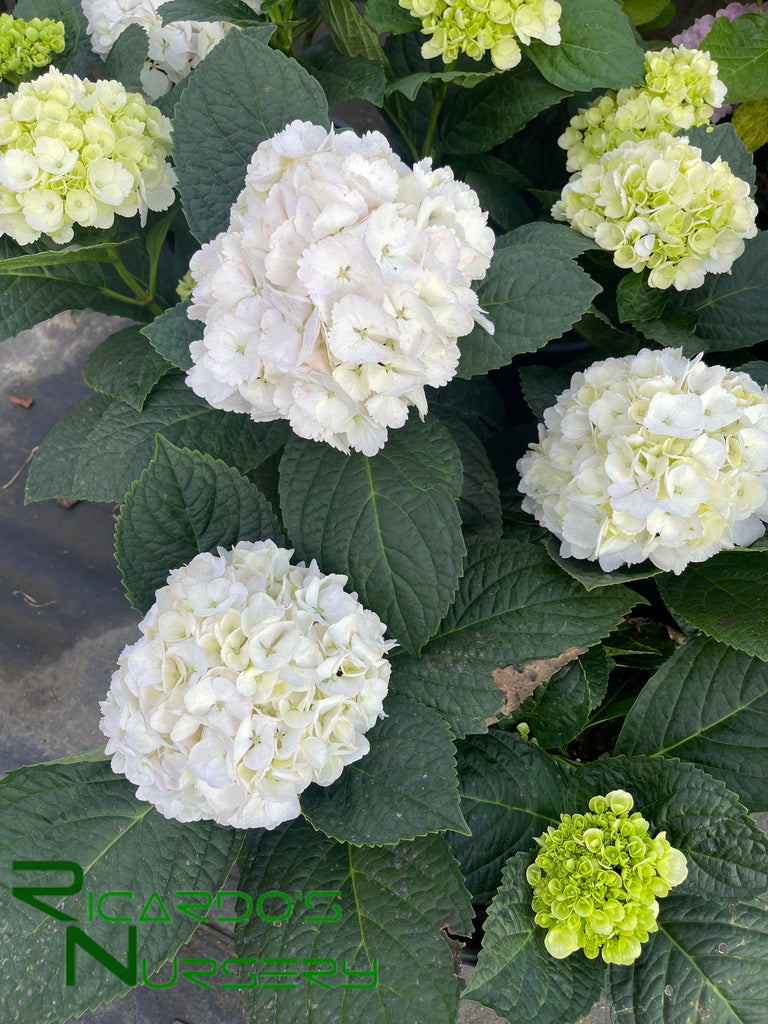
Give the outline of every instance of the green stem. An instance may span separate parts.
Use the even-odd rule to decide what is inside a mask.
[[[434,89],[434,100],[423,144],[421,156],[423,158],[431,155],[436,162],[440,154],[432,151],[432,144],[438,121],[439,116],[447,91],[448,83],[444,81],[439,81]],[[446,66],[445,71],[449,72],[453,70],[456,62],[454,61]]]
[[[123,301],[146,308],[156,316],[161,314],[164,310],[158,303],[154,301],[153,286],[149,288],[142,285],[127,268],[116,249],[112,248],[108,251],[108,256],[117,273],[135,295],[137,299],[132,299],[107,289],[101,289],[105,294],[109,294],[113,297],[119,298]]]
[[[322,18],[318,17],[308,25],[306,29],[302,46],[303,50],[308,48],[311,44],[313,40],[315,32],[316,32],[322,22]]]

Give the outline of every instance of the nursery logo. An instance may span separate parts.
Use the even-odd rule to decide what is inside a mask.
[[[130,889],[85,894],[85,921],[128,925],[124,961],[113,949],[100,944],[77,923],[79,919],[40,898],[45,896],[66,897],[83,892],[84,870],[77,862],[64,860],[19,860],[12,863],[13,872],[55,872],[65,874],[66,880],[58,885],[26,883],[12,886],[12,896],[65,925],[65,970],[67,987],[77,984],[77,952],[78,948],[130,987],[140,982],[157,989],[169,988],[182,978],[207,989],[215,987],[211,982],[221,975],[221,989],[296,989],[302,980],[326,988],[376,988],[379,971],[375,957],[369,970],[352,970],[344,958],[232,957],[220,962],[210,957],[176,957],[171,962],[171,978],[165,981],[150,981],[154,967],[138,957],[138,926],[172,922],[174,912],[202,921],[208,917],[218,923],[245,921],[254,916],[259,920],[279,925],[299,910],[307,923],[332,923],[341,920],[341,907],[334,901],[341,896],[339,890],[313,890],[305,894],[272,890],[259,894],[255,901],[249,894],[234,889],[211,893],[202,890],[176,892],[163,898],[156,891],[145,897],[136,896]],[[223,903],[232,898],[241,900],[237,913],[228,912]]]

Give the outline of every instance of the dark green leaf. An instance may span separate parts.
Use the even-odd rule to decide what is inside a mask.
[[[651,935],[638,960],[629,967],[610,967],[610,996],[619,1020],[625,1020],[629,1012],[631,1024],[676,1024],[704,1021],[714,1024],[761,1024],[768,1001],[768,905],[761,899],[721,902],[671,894],[660,902],[659,930]]]
[[[531,908],[532,890],[526,879],[526,870],[532,859],[532,852],[524,851],[510,858],[504,868],[503,882],[490,907],[484,929],[484,943],[468,991],[470,997],[512,1021],[535,1020],[537,1024],[563,1024],[587,1015],[592,1006],[600,997],[606,976],[606,967],[600,959],[589,961],[580,953],[556,961],[544,947],[544,930],[535,925]]]
[[[619,318],[621,322],[632,323],[643,322],[660,318],[668,301],[669,295],[667,291],[649,287],[645,275],[630,272],[620,281],[616,294],[616,298]]]
[[[461,493],[462,473],[459,453],[447,430],[430,417],[423,424],[412,417],[404,427],[391,433],[386,447],[372,458],[356,453],[347,456],[326,445],[295,438],[288,443],[281,465],[281,502],[286,528],[301,558],[316,558],[324,571],[345,573],[364,606],[374,610],[386,625],[388,633],[414,654],[434,634],[456,591],[464,549],[456,500]]]
[[[297,118],[328,126],[327,105],[319,84],[293,60],[262,42],[264,31],[260,28],[249,28],[231,33],[219,43],[195,72],[177,104],[174,122],[174,153],[183,205],[190,228],[199,242],[206,242],[228,226],[231,207],[242,189],[247,166],[258,145],[284,128],[286,124]]]
[[[453,834],[447,839],[461,866],[474,900],[480,903],[489,903],[499,884],[505,861],[516,851],[529,851],[535,848],[534,837],[541,835],[551,825],[557,826],[562,808],[563,777],[555,762],[538,747],[515,734],[492,729],[487,735],[471,737],[458,746],[457,755],[462,812],[472,833],[471,838]]]
[[[555,252],[574,258],[588,250],[597,248],[593,240],[585,236],[566,225],[543,221],[536,221],[521,226],[514,231],[499,237],[496,242],[496,250],[527,244],[535,245],[541,249]]]
[[[164,26],[175,21],[221,22],[225,21],[240,25],[264,25],[264,16],[239,0],[171,0],[156,8]]]
[[[388,62],[375,34],[364,20],[350,0],[318,0],[318,5],[329,33],[340,52],[350,57],[363,57],[386,66]]]
[[[768,232],[762,230],[754,238],[746,240],[744,253],[734,264],[730,274],[708,275],[700,288],[675,295],[669,304],[685,312],[694,314],[697,320],[693,329],[693,339],[687,339],[694,347],[694,351],[708,350],[723,351],[749,346],[765,340],[768,330],[768,280],[765,271],[768,260]]]
[[[475,158],[471,158],[462,164],[456,157],[451,162],[456,171],[456,163],[460,164],[457,176],[464,181],[476,192],[482,209],[487,211],[490,217],[503,231],[510,231],[532,220],[536,213],[536,205],[530,199],[525,180],[512,166],[489,154]]]
[[[13,771],[0,782],[0,912],[3,922],[3,984],[0,988],[0,1010],[3,1020],[29,1024],[69,1019],[127,992],[127,984],[83,950],[76,952],[76,984],[65,984],[66,931],[75,926],[125,966],[129,925],[101,919],[88,920],[86,893],[131,892],[131,898],[120,903],[120,912],[137,922],[154,893],[156,897],[147,914],[157,914],[160,900],[170,918],[136,926],[138,982],[145,958],[148,977],[186,942],[199,922],[176,910],[180,890],[216,893],[224,882],[240,846],[243,833],[205,821],[185,824],[164,818],[149,803],[135,799],[135,789],[124,777],[113,774],[107,760],[87,756]],[[11,895],[11,888],[44,884],[69,887],[72,871],[12,871],[13,861],[72,860],[84,870],[83,892],[44,901],[74,918],[74,922],[61,921]]]
[[[568,255],[532,242],[514,243],[517,232],[526,232],[527,224],[505,236],[509,241],[495,253],[488,273],[477,289],[480,305],[496,328],[492,336],[478,325],[460,344],[462,354],[458,372],[462,377],[470,377],[507,364],[518,354],[537,350],[548,341],[558,338],[580,318],[601,289]]]
[[[759,660],[703,637],[689,638],[659,670],[647,684],[627,717],[616,745],[617,754],[671,755],[697,764],[737,793],[752,811],[768,810],[765,781],[768,762],[768,667]]]
[[[736,367],[738,371],[746,373],[761,386],[768,386],[768,362],[758,360],[754,360]]]
[[[397,0],[366,0],[364,11],[364,17],[367,23],[379,34],[387,32],[396,35],[412,31],[420,26],[420,21],[399,5]]]
[[[644,25],[655,20],[660,15],[667,5],[667,0],[622,0],[621,5],[622,9],[628,14],[632,21],[637,26]]]
[[[602,571],[597,563],[585,559],[565,558],[560,555],[558,549],[558,542],[555,538],[550,536],[546,543],[546,549],[553,561],[572,577],[580,582],[589,592],[602,587],[633,582],[637,580],[649,578],[660,574],[661,570],[648,561],[622,569],[618,569],[609,573]]]
[[[662,598],[676,616],[713,638],[768,662],[768,553],[735,551],[720,553],[702,563],[691,564],[681,575],[664,574],[657,581]]]
[[[761,12],[742,14],[731,23],[726,17],[718,17],[700,44],[701,49],[706,49],[718,65],[718,77],[728,86],[727,98],[729,103],[760,98],[768,95],[768,18]]]
[[[464,70],[417,72],[402,78],[395,78],[388,83],[386,93],[401,92],[408,100],[414,100],[422,85],[428,82],[433,83],[441,82],[454,85],[464,89],[472,89],[477,86],[500,74],[497,68],[483,71],[468,71]]]
[[[478,377],[468,380],[456,377],[448,385],[435,389],[427,388],[429,409],[446,408],[463,420],[478,437],[485,442],[506,423],[506,411],[501,394],[488,377]]]
[[[104,74],[106,78],[119,81],[130,91],[142,92],[141,72],[147,59],[149,44],[148,34],[139,24],[133,23],[124,28],[114,43],[105,61]]]
[[[193,365],[189,350],[190,343],[203,337],[204,326],[201,322],[189,318],[186,312],[190,304],[187,300],[178,304],[165,312],[143,328],[141,333],[145,335],[158,353],[180,369],[187,370]]]
[[[95,390],[119,399],[140,412],[149,393],[162,376],[172,368],[170,363],[156,352],[140,331],[139,325],[134,325],[111,335],[94,350],[84,364],[83,375],[86,383]]]
[[[275,958],[322,957],[334,961],[334,975],[328,974],[323,985],[299,978],[296,988],[258,986],[245,993],[245,1015],[254,1024],[427,1024],[444,1024],[457,1019],[461,986],[456,963],[440,930],[445,926],[462,935],[471,930],[472,911],[459,869],[442,837],[431,836],[391,847],[358,849],[331,841],[300,820],[287,827],[255,833],[252,851],[238,887],[255,899],[267,891],[305,894],[294,901],[291,916],[278,927],[252,914],[246,923],[236,925],[236,952],[240,957]],[[352,978],[347,971],[368,972]]]
[[[563,89],[575,92],[604,88],[616,89],[638,85],[644,79],[644,56],[630,20],[614,0],[562,0],[560,23],[561,41],[559,45],[547,45],[534,38],[526,51],[547,80]]]
[[[545,410],[555,405],[557,397],[568,388],[573,375],[569,370],[542,365],[519,366],[517,370],[520,380],[522,393],[527,405],[538,419],[542,419]]]
[[[537,686],[532,695],[526,699],[514,713],[513,722],[526,722],[530,729],[530,735],[544,748],[564,747],[586,727],[591,711],[601,704],[607,692],[609,674],[612,664],[606,656],[602,646],[597,646],[567,665],[547,680]]]
[[[299,61],[320,84],[326,96],[329,106],[333,106],[345,100],[354,98],[370,102],[378,106],[382,105],[386,81],[384,69],[381,63],[372,61],[364,57],[351,57],[338,52],[329,37],[307,49],[300,51]]]
[[[463,645],[485,645],[489,659],[503,651],[504,664],[538,658],[555,657],[571,647],[592,645],[610,632],[626,612],[643,599],[622,586],[604,587],[591,593],[553,564],[542,545],[526,541],[472,539],[468,541],[467,562],[455,601],[440,626],[438,637],[460,638]]]
[[[468,829],[460,810],[455,754],[450,729],[436,712],[404,697],[389,696],[384,706],[387,717],[367,734],[371,749],[363,759],[346,767],[340,779],[330,787],[310,786],[301,797],[302,812],[315,828],[338,840],[358,846],[387,845],[446,830],[467,833]]]
[[[78,460],[86,449],[88,436],[104,414],[115,402],[103,395],[94,395],[78,406],[59,421],[40,444],[31,464],[26,482],[25,503],[59,497],[72,499],[74,491],[74,480]]]
[[[569,93],[547,81],[527,60],[523,60],[517,67],[497,77],[492,77],[470,90],[454,93],[444,118],[444,123],[441,133],[441,145],[445,152],[461,154],[483,153],[512,136],[541,111],[556,104]]]
[[[38,251],[30,252],[23,251],[28,247],[17,247],[20,253],[0,260],[0,275],[15,275],[31,268],[51,267],[66,264],[88,262],[109,262],[109,251],[133,241],[138,237],[135,235],[114,241],[91,244],[71,243],[57,249],[43,248],[40,242],[37,246]]]
[[[116,556],[130,604],[144,614],[153,603],[156,590],[164,585],[170,570],[188,563],[199,552],[215,552],[218,547],[231,548],[240,540],[273,540],[280,545],[284,540],[269,503],[258,490],[235,470],[208,455],[177,448],[158,435],[155,456],[127,496],[116,527]]]
[[[482,442],[457,413],[447,407],[436,405],[433,411],[449,430],[460,452],[464,474],[459,510],[465,534],[502,537],[502,515],[498,482],[494,471]]]

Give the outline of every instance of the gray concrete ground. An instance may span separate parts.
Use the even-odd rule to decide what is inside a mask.
[[[68,510],[51,501],[24,506],[23,499],[25,472],[0,493],[0,772],[102,745],[98,703],[108,689],[111,672],[124,645],[135,640],[138,617],[125,600],[113,556],[114,517],[112,507],[81,502]],[[32,450],[60,418],[89,394],[80,377],[85,356],[104,338],[126,322],[101,316],[62,314],[48,322],[0,345],[0,488],[10,480]],[[206,991],[186,981],[168,990],[134,989],[123,999],[79,1018],[81,1024],[233,1024],[242,1020],[239,992],[215,990]],[[202,925],[181,955],[225,957],[232,955],[232,936],[220,926]],[[494,1013],[468,1000],[462,1007],[461,1024],[500,1024]],[[607,1006],[597,1006],[585,1024],[610,1024]],[[10,395],[35,400],[28,410],[11,402]]]

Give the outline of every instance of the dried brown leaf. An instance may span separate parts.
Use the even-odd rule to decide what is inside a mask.
[[[566,665],[587,652],[588,648],[573,647],[554,658],[544,659],[536,659],[498,669],[493,672],[493,677],[503,696],[503,703],[498,716],[487,719],[488,726],[494,724],[502,717],[509,717],[534,691],[538,687]]]

